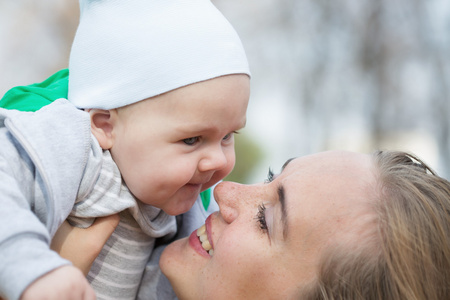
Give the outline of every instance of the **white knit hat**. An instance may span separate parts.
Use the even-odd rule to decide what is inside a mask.
[[[247,59],[239,37],[231,25],[209,0],[80,0],[81,17],[70,55],[69,72],[69,100],[78,108],[89,108],[112,109],[130,104],[194,83],[229,74],[250,74]]]

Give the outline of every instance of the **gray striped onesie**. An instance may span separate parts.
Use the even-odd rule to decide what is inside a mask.
[[[92,163],[91,167],[101,165],[101,169],[94,170],[88,165],[84,174],[98,174],[98,178],[92,187],[81,188],[76,202],[68,219],[71,224],[80,227],[89,227],[97,217],[119,213],[120,221],[118,226],[103,248],[100,254],[95,261],[87,277],[97,294],[97,299],[135,299],[140,285],[144,270],[153,250],[156,238],[173,236],[176,232],[176,224],[175,217],[167,215],[160,209],[142,203],[133,196],[123,182],[118,168],[112,159],[109,151],[103,151],[102,164]],[[87,184],[82,182],[82,186]]]

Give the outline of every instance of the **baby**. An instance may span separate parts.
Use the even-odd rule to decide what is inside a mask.
[[[247,60],[239,38],[233,28],[209,0],[158,0],[108,1],[80,0],[81,18],[70,56],[68,100],[60,99],[34,113],[0,109],[0,198],[3,204],[0,214],[0,296],[10,299],[58,299],[59,295],[76,294],[68,282],[79,279],[79,274],[68,272],[68,262],[49,249],[50,239],[65,219],[78,226],[89,227],[97,217],[120,213],[120,223],[93,265],[87,277],[99,299],[135,299],[144,270],[155,244],[155,238],[172,238],[178,230],[175,216],[189,211],[196,201],[201,201],[206,216],[209,210],[205,196],[202,202],[198,195],[228,175],[235,163],[233,134],[245,126],[249,92],[249,72]],[[89,290],[89,285],[80,285],[80,295]]]

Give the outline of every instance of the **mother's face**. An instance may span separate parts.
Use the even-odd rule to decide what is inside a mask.
[[[272,181],[262,184],[248,186],[224,181],[216,187],[214,194],[221,211],[211,215],[206,221],[206,235],[213,249],[210,254],[203,249],[195,232],[191,237],[177,241],[168,246],[161,257],[160,266],[171,282],[180,299],[289,299],[298,294],[302,287],[315,277],[318,260],[323,249],[348,238],[355,238],[355,227],[366,218],[364,202],[374,179],[371,156],[346,152],[325,152],[292,160],[279,175],[275,175]]]

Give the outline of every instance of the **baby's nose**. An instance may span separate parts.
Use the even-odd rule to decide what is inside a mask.
[[[214,170],[220,170],[226,167],[228,162],[227,157],[226,155],[221,147],[215,147],[215,149],[208,149],[207,155],[200,161],[199,167],[200,171],[204,172]]]

